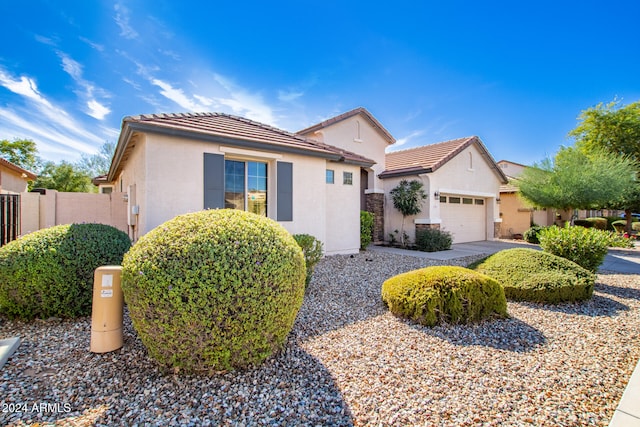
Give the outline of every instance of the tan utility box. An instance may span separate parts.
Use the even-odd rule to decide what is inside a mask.
[[[96,353],[103,353],[117,350],[123,346],[123,307],[124,303],[121,285],[121,280],[122,266],[101,266],[96,269],[94,275],[90,351]]]

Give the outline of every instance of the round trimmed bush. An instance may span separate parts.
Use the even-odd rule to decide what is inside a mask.
[[[544,229],[539,233],[540,246],[544,251],[567,259],[576,263],[589,271],[596,272],[604,260],[607,253],[610,241],[610,236],[609,232],[593,228],[587,228],[571,226],[562,227],[552,226]]]
[[[240,210],[224,209],[204,211],[182,215],[170,220],[147,233],[132,247],[123,260],[122,288],[134,326],[150,355],[163,367],[193,373],[211,373],[255,365],[265,360],[283,345],[292,327],[303,300],[305,284],[305,262],[302,251],[292,236],[281,225],[270,219]]]
[[[497,280],[503,286],[506,297],[510,300],[555,303],[584,300],[588,299],[592,296],[595,280],[595,275],[570,260],[548,253],[526,248],[515,248],[501,251],[471,265],[470,267]]]
[[[11,318],[19,318],[27,320],[53,317],[70,318],[91,315],[94,271],[97,267],[105,265],[119,265],[122,261],[123,256],[132,244],[127,234],[111,226],[100,224],[71,224],[51,227],[28,234],[0,248],[0,312]]]
[[[391,312],[399,316],[407,318],[427,326],[431,326],[441,323],[468,323],[494,317],[507,317],[507,309],[504,291],[497,281],[487,276],[462,267],[450,266],[438,266],[415,270],[397,275],[385,281],[382,286],[382,299],[388,306]]]

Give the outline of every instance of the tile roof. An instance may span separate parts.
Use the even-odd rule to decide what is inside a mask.
[[[0,165],[1,165],[9,169],[22,175],[23,174],[30,180],[35,180],[38,176],[32,172],[25,169],[5,159],[0,157]]]
[[[130,116],[124,118],[120,136],[109,175],[109,180],[113,180],[121,168],[120,161],[128,158],[127,145],[134,132],[143,132],[160,133],[190,138],[195,138],[233,145],[237,144],[257,149],[283,151],[322,157],[331,160],[370,167],[375,161],[346,150],[341,149],[318,141],[261,123],[241,117],[222,113],[180,113],[178,114],[158,114]]]
[[[435,171],[472,144],[476,144],[483,156],[496,172],[503,183],[507,183],[507,178],[497,165],[480,139],[476,136],[470,136],[428,145],[387,153],[385,157],[385,170],[378,177],[385,178],[396,176],[414,175],[424,173],[430,173]]]
[[[349,118],[359,114],[363,115],[376,130],[391,144],[396,143],[395,139],[370,112],[363,107],[359,107],[326,120],[322,122],[299,131],[298,134],[306,135],[314,132],[338,122]]]

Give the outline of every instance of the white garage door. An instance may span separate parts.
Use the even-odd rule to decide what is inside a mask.
[[[486,203],[485,199],[471,196],[447,195],[441,195],[440,200],[440,208],[442,221],[441,226],[442,229],[451,233],[453,238],[453,243],[460,243],[486,240]]]

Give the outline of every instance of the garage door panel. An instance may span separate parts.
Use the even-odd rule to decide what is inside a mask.
[[[484,200],[476,197],[469,196],[447,195],[441,198],[440,209],[442,221],[441,228],[446,231],[449,231],[452,235],[454,243],[460,243],[486,240],[486,204]]]

